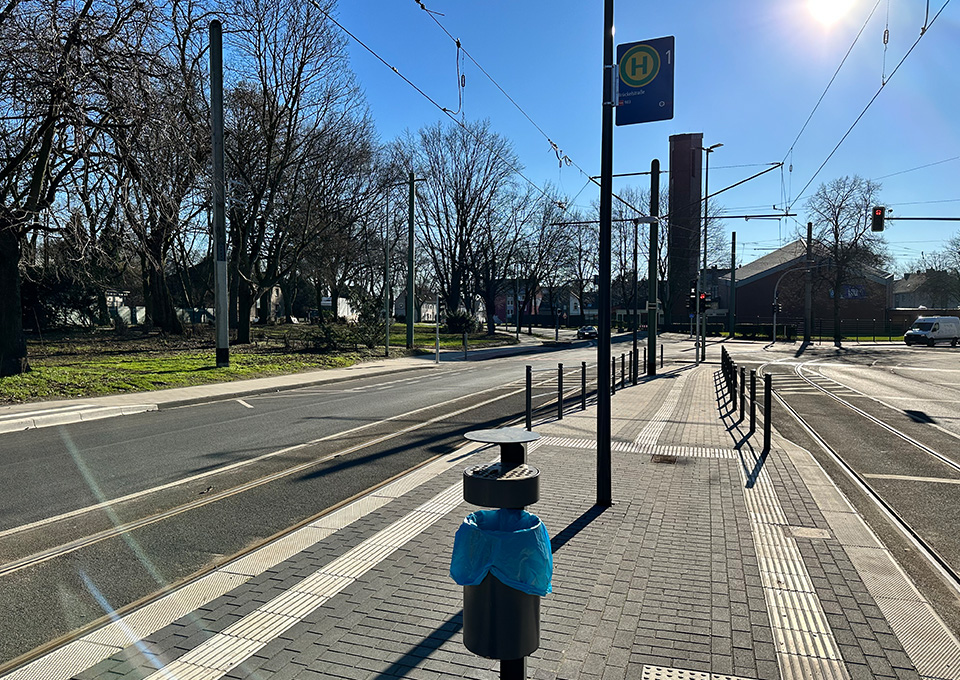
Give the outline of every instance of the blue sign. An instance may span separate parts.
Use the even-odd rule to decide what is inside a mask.
[[[675,56],[673,35],[656,39],[619,45],[617,49],[617,62],[616,125],[626,125],[672,119],[674,115],[674,68]]]

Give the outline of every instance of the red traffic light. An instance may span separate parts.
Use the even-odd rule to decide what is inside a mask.
[[[705,292],[701,292],[699,296],[701,301],[707,300],[706,299],[707,296]]]
[[[872,211],[871,230],[875,232],[883,231],[885,218],[885,207],[881,206],[875,206]]]

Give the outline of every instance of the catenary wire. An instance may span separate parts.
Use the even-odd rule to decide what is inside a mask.
[[[802,196],[863,117],[886,86],[926,34],[926,31],[921,33],[894,68],[887,79],[881,85],[854,121],[803,188],[790,204],[791,208]],[[930,22],[926,29],[930,29],[951,0],[945,0],[943,5]]]
[[[867,25],[874,14],[881,1],[877,0],[864,23],[857,34],[837,68],[812,110],[784,157],[783,161],[784,163],[793,151],[797,143],[829,90],[853,49],[862,35]]]

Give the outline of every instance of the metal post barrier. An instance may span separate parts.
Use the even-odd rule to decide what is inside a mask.
[[[756,414],[756,370],[751,368],[750,373],[750,423],[749,432],[751,435],[755,432]]]
[[[615,395],[617,386],[616,384],[617,380],[617,364],[616,357],[615,355],[611,357],[612,366],[611,367],[611,393]]]
[[[464,360],[467,360],[468,356],[468,335],[466,331],[464,331],[463,336],[463,342]]]
[[[625,353],[621,353],[621,389],[624,389],[626,385],[625,362]]]
[[[528,365],[526,367],[526,406],[525,410],[526,420],[526,429],[531,432],[532,428],[532,366]]]
[[[739,408],[739,422],[743,422],[745,409],[745,376],[746,376],[744,367],[740,367],[739,374],[739,397],[740,401]]]
[[[639,363],[639,349],[637,349],[632,352],[631,357],[631,371],[632,383],[634,386],[638,383]]]
[[[662,344],[660,346],[660,368],[662,369],[664,365],[664,348]]]
[[[764,415],[763,452],[769,452],[771,445],[771,410],[772,400],[771,396],[772,390],[772,377],[769,373],[764,376]]]
[[[731,403],[733,411],[737,409],[737,393],[738,389],[737,372],[735,364],[731,361],[729,368],[729,373],[731,380],[730,387]]]
[[[558,411],[557,409],[558,420],[563,419],[563,363],[558,363]]]
[[[584,360],[581,364],[581,410],[586,410],[586,363]]]
[[[647,348],[645,347],[644,346],[643,353],[643,366],[647,366],[648,360],[647,352]]]

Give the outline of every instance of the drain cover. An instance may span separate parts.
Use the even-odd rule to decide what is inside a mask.
[[[655,463],[674,464],[678,461],[678,457],[673,455],[659,454],[654,454],[651,458],[651,462]]]

